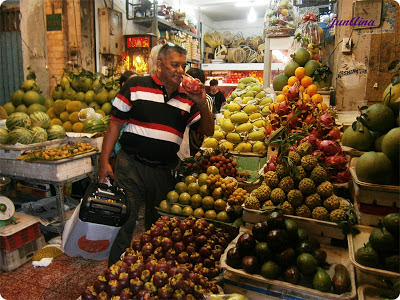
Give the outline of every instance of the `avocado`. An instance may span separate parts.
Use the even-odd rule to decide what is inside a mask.
[[[379,256],[377,252],[372,247],[367,244],[366,246],[358,249],[355,254],[355,260],[362,265],[375,268],[379,266]]]
[[[319,267],[317,267],[317,270],[313,278],[313,283],[312,281],[313,288],[323,292],[328,292],[331,290],[332,286],[332,281],[328,273],[323,269]]]
[[[316,272],[317,266],[318,265],[317,261],[311,254],[307,253],[302,253],[297,257],[296,264],[301,273],[305,274],[306,275],[312,275]]]
[[[399,234],[400,224],[400,214],[398,213],[390,213],[383,218],[382,223],[386,230],[396,236]]]
[[[335,273],[332,279],[332,283],[333,289],[336,294],[340,294],[351,291],[351,283],[350,276],[349,272],[345,266],[341,264],[337,264],[335,267]]]

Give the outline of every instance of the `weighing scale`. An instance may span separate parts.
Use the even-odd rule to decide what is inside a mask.
[[[16,219],[13,215],[15,211],[15,207],[13,203],[9,198],[2,196],[0,196],[0,227],[3,227],[8,225],[12,223],[15,223]]]

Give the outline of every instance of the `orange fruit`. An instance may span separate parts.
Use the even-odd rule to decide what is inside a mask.
[[[306,88],[313,83],[313,82],[312,78],[308,76],[304,76],[301,80],[301,85]]]
[[[279,103],[286,100],[286,98],[284,94],[279,94],[276,99],[277,102]]]
[[[299,67],[298,68],[297,67],[295,71],[295,75],[300,81],[305,75],[305,73],[306,71],[304,67]]]
[[[306,89],[306,93],[311,96],[313,96],[313,95],[317,94],[318,88],[316,85],[312,84],[310,84]]]
[[[305,90],[305,88],[301,85],[300,84],[299,90],[300,92],[304,92]]]
[[[276,103],[271,103],[269,107],[269,110],[272,112],[276,110],[278,106],[278,104]]]
[[[286,94],[288,91],[290,87],[291,86],[287,85],[285,86],[284,86],[282,90],[282,94],[286,95]]]
[[[288,80],[288,84],[289,86],[293,86],[295,83],[299,81],[299,79],[295,76],[291,76]]]
[[[322,110],[326,110],[328,107],[329,106],[325,103],[324,102],[320,103],[320,104],[322,108]]]
[[[303,94],[303,98],[304,100],[309,102],[310,100],[311,102],[311,98],[310,95],[306,94]]]
[[[323,99],[321,95],[319,94],[314,94],[311,98],[312,102],[315,103],[319,103],[323,102]]]

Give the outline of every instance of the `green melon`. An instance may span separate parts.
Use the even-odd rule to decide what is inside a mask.
[[[400,127],[396,127],[396,128],[391,129],[384,137],[382,141],[382,152],[390,159],[395,163],[399,162],[400,152]]]
[[[13,145],[17,143],[24,144],[30,144],[32,141],[33,137],[31,131],[25,128],[17,127],[19,128],[15,128],[9,132],[8,139],[8,144],[9,144]]]
[[[6,126],[10,131],[18,127],[25,128],[29,127],[31,125],[31,121],[29,117],[26,113],[20,112],[15,112],[8,117],[6,121]]]
[[[377,103],[370,106],[365,112],[366,116],[365,121],[366,119],[366,126],[372,131],[376,131],[384,133],[388,132],[391,129],[395,126],[396,118],[392,110],[387,106],[383,104]]]
[[[9,131],[5,128],[0,127],[0,144],[7,144],[8,140]]]
[[[310,54],[307,50],[303,48],[299,48],[294,54],[294,61],[298,63],[301,66],[305,66],[305,65],[310,59]]]
[[[96,119],[92,118],[94,119],[89,119],[84,122],[83,132],[89,133],[104,132],[106,129],[106,127],[104,123],[101,119]]]
[[[63,87],[62,89],[61,85],[57,85],[54,89],[52,93],[52,98],[54,101],[59,99],[63,99]]]
[[[51,126],[48,130],[47,128],[48,140],[60,139],[65,137],[66,132],[62,125],[51,125]]]
[[[312,59],[308,61],[307,62],[304,66],[306,72],[304,73],[308,76],[310,76],[314,73],[316,69],[320,67],[320,63],[317,61]]]
[[[48,109],[54,105],[54,100],[50,97],[49,97],[45,99],[44,106]]]
[[[400,108],[400,83],[394,84],[393,86],[391,82],[386,88],[383,93],[382,97],[383,101],[383,103],[391,108],[395,113],[399,112]]]
[[[37,127],[37,126],[32,128],[32,137],[33,135],[32,143],[41,143],[47,141],[48,135],[47,136],[47,132],[44,128],[40,127]]]
[[[342,142],[343,146],[347,146],[362,151],[369,151],[374,141],[374,139],[367,127],[366,127],[360,123],[358,123],[358,130],[353,130],[353,126],[349,126],[344,132],[342,136]]]
[[[295,74],[295,70],[300,66],[297,62],[293,61],[291,61],[285,66],[284,70],[284,74],[289,77],[294,76]]]
[[[365,182],[380,184],[388,184],[392,181],[393,169],[392,164],[389,158],[383,153],[371,151],[362,155],[357,159],[356,168],[356,173],[359,180]]]
[[[36,126],[41,127],[45,129],[49,128],[50,126],[51,119],[50,118],[47,114],[47,113],[40,111],[36,111],[30,115],[31,123],[32,126]]]
[[[83,102],[85,99],[85,93],[83,92],[78,92],[75,96],[75,100],[78,101]]]
[[[85,93],[86,92],[92,87],[93,80],[91,78],[85,77],[81,77],[79,81],[79,86],[81,91]]]
[[[25,93],[23,90],[18,90],[14,92],[11,97],[11,101],[15,107],[23,103],[23,97]]]
[[[287,76],[284,74],[277,74],[273,79],[273,87],[274,91],[282,91],[283,87],[287,85],[288,83],[288,76]]]
[[[71,80],[70,79],[68,76],[63,76],[60,81],[60,85],[62,88],[64,90],[69,87],[70,87]]]
[[[27,107],[31,105],[36,103],[38,104],[42,104],[43,101],[44,104],[44,99],[42,100],[41,95],[35,91],[31,90],[27,92],[26,92],[23,97],[23,102]]]

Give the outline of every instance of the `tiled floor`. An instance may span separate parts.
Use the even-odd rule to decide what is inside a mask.
[[[8,272],[0,271],[0,300],[3,298],[7,300],[61,300],[78,299],[87,286],[93,284],[98,275],[102,275],[107,268],[107,260],[99,261],[83,259],[79,257],[69,257],[65,254],[54,259],[50,266],[34,268],[30,260],[12,272]],[[142,216],[144,215],[142,210],[139,215],[140,224],[134,231],[133,238],[136,238],[144,229]]]

